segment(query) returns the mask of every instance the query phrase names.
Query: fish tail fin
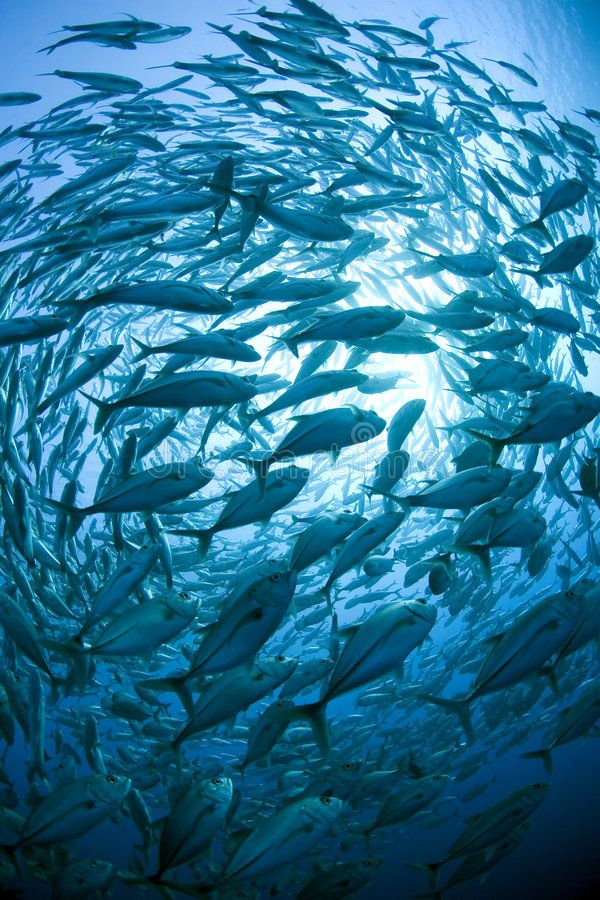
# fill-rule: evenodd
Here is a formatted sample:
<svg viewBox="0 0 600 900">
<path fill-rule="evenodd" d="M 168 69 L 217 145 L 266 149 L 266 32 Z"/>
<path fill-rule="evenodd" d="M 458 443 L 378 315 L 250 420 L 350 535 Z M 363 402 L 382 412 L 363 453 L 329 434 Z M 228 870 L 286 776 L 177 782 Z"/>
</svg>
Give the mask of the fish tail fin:
<svg viewBox="0 0 600 900">
<path fill-rule="evenodd" d="M 52 705 L 54 705 L 58 702 L 59 698 L 59 687 L 66 687 L 67 679 L 53 675 L 51 676 L 50 683 L 50 696 Z"/>
<path fill-rule="evenodd" d="M 452 545 L 450 549 L 468 554 L 476 557 L 480 564 L 486 580 L 488 584 L 492 584 L 492 575 L 490 549 L 488 546 L 467 545 Z"/>
<path fill-rule="evenodd" d="M 551 776 L 553 767 L 552 768 L 551 750 L 547 748 L 542 748 L 521 754 L 521 758 L 526 759 L 540 759 L 543 763 L 546 774 Z"/>
<path fill-rule="evenodd" d="M 27 881 L 28 871 L 27 866 L 20 852 L 20 843 L 15 844 L 0 844 L 0 851 L 7 855 L 21 881 L 25 882 Z"/>
<path fill-rule="evenodd" d="M 545 283 L 544 280 L 543 275 L 536 270 L 530 269 L 516 268 L 512 268 L 511 271 L 515 272 L 521 275 L 528 275 L 533 278 L 540 287 L 543 287 Z"/>
<path fill-rule="evenodd" d="M 133 359 L 132 362 L 139 362 L 144 359 L 153 354 L 153 348 L 146 344 L 145 344 L 136 338 L 131 336 L 132 341 L 140 351 Z"/>
<path fill-rule="evenodd" d="M 187 713 L 191 718 L 193 714 L 193 699 L 190 691 L 187 685 L 187 675 L 151 679 L 147 679 L 141 682 L 142 686 L 153 691 L 171 691 L 175 693 L 181 702 Z"/>
<path fill-rule="evenodd" d="M 333 606 L 331 598 L 331 589 L 333 582 L 328 579 L 327 582 L 315 593 L 318 597 L 322 598 L 323 602 L 327 602 L 328 609 L 330 614 L 333 614 Z"/>
<path fill-rule="evenodd" d="M 485 443 L 490 447 L 491 453 L 491 463 L 495 464 L 499 458 L 500 454 L 506 445 L 505 439 L 501 438 L 496 438 L 468 427 L 466 430 L 468 434 Z"/>
<path fill-rule="evenodd" d="M 254 412 L 250 412 L 246 410 L 244 412 L 240 412 L 239 418 L 243 426 L 243 433 L 246 434 L 255 423 L 261 415 L 259 411 Z"/>
<path fill-rule="evenodd" d="M 217 890 L 218 884 L 201 883 L 185 884 L 162 878 L 160 881 L 153 881 L 152 885 L 170 900 L 173 896 L 173 891 L 189 895 L 196 897 L 208 895 Z"/>
<path fill-rule="evenodd" d="M 228 197 L 233 197 L 241 203 L 243 200 L 247 202 L 254 199 L 254 196 L 250 194 L 244 194 L 226 185 L 216 183 L 212 179 L 204 182 L 204 186 L 216 193 L 223 194 Z"/>
<path fill-rule="evenodd" d="M 29 760 L 27 764 L 27 777 L 29 782 L 33 782 L 35 775 L 42 781 L 47 781 L 48 775 L 43 764 L 38 760 Z"/>
<path fill-rule="evenodd" d="M 101 431 L 104 427 L 113 410 L 112 405 L 106 401 L 100 400 L 96 398 L 81 389 L 79 392 L 89 401 L 98 408 L 98 412 L 96 418 L 94 426 L 94 435 Z"/>
<path fill-rule="evenodd" d="M 290 352 L 297 358 L 299 357 L 298 348 L 298 342 L 291 338 L 287 338 L 285 339 L 281 339 L 281 341 Z"/>
<path fill-rule="evenodd" d="M 410 501 L 410 497 L 400 497 L 392 492 L 381 489 L 377 490 L 370 488 L 371 494 L 375 493 L 379 496 L 381 496 L 396 503 L 407 516 L 413 508 Z M 368 488 L 370 486 L 364 485 L 360 485 L 364 488 Z"/>
<path fill-rule="evenodd" d="M 178 768 L 181 764 L 181 754 L 179 736 L 178 736 L 170 740 L 157 742 L 154 746 L 154 751 L 157 756 L 164 754 L 173 755 L 177 756 Z"/>
<path fill-rule="evenodd" d="M 326 706 L 319 701 L 315 703 L 306 705 L 302 708 L 305 716 L 311 727 L 318 747 L 323 756 L 328 756 L 330 751 L 331 746 L 329 724 L 326 715 Z"/>
<path fill-rule="evenodd" d="M 454 700 L 443 698 L 429 694 L 423 693 L 417 695 L 418 698 L 435 705 L 457 716 L 470 745 L 474 742 L 474 735 L 470 710 L 469 707 L 469 699 L 458 700 Z"/>
<path fill-rule="evenodd" d="M 546 678 L 548 681 L 553 694 L 556 698 L 560 694 L 560 690 L 554 666 L 548 665 L 543 667 L 539 670 L 539 674 Z"/>
<path fill-rule="evenodd" d="M 146 876 L 125 876 L 121 878 L 124 884 L 133 886 L 137 885 L 155 888 L 154 889 L 167 900 L 171 900 L 173 896 L 172 890 L 167 884 L 163 882 L 161 873 L 157 872 L 152 875 Z"/>
<path fill-rule="evenodd" d="M 70 326 L 73 327 L 75 325 L 82 319 L 86 312 L 85 305 L 79 301 L 74 299 L 64 299 L 62 300 L 52 300 L 48 301 L 48 305 L 57 308 L 59 312 L 70 316 Z"/>
<path fill-rule="evenodd" d="M 303 705 L 293 706 L 279 711 L 282 719 L 289 722 L 298 721 L 305 721 L 309 723 L 312 729 L 317 745 L 323 756 L 328 756 L 331 748 L 329 725 L 326 715 L 326 704 L 321 701 L 316 702 Z"/>
<path fill-rule="evenodd" d="M 198 543 L 198 549 L 200 560 L 204 559 L 208 553 L 212 540 L 214 532 L 210 529 L 206 529 L 202 530 L 198 530 L 195 536 L 196 536 Z"/>
<path fill-rule="evenodd" d="M 514 230 L 513 234 L 526 234 L 533 231 L 538 233 L 544 237 L 548 242 L 552 242 L 551 235 L 540 217 L 534 220 L 521 226 Z"/>
<path fill-rule="evenodd" d="M 47 505 L 55 509 L 55 510 L 68 516 L 69 522 L 67 532 L 67 538 L 70 539 L 74 536 L 82 524 L 86 514 L 79 508 L 48 497 L 42 501 Z"/>
<path fill-rule="evenodd" d="M 64 655 L 71 658 L 83 652 L 84 648 L 77 635 L 64 641 L 59 641 L 45 638 L 41 640 L 41 644 L 47 649 L 53 652 Z M 56 681 L 57 686 L 65 683 L 65 679 L 53 679 L 53 685 Z"/>
<path fill-rule="evenodd" d="M 270 458 L 258 460 L 247 457 L 242 457 L 241 460 L 246 466 L 256 477 L 258 484 L 260 499 L 264 498 L 266 491 L 266 481 L 270 462 Z"/>
<path fill-rule="evenodd" d="M 442 891 L 438 887 L 439 870 L 446 860 L 438 862 L 426 863 L 412 863 L 406 864 L 411 868 L 427 872 L 430 877 L 432 889 L 432 893 L 427 893 L 417 896 L 430 897 L 441 896 Z"/>
<path fill-rule="evenodd" d="M 161 875 L 160 871 L 158 871 L 151 875 L 125 876 L 121 879 L 125 884 L 132 885 L 147 885 L 156 886 L 161 880 Z"/>
<path fill-rule="evenodd" d="M 207 529 L 178 529 L 168 530 L 167 533 L 182 536 L 191 537 L 196 539 L 198 543 L 198 548 L 200 559 L 204 559 L 207 554 L 210 547 L 214 532 L 212 528 Z"/>
</svg>

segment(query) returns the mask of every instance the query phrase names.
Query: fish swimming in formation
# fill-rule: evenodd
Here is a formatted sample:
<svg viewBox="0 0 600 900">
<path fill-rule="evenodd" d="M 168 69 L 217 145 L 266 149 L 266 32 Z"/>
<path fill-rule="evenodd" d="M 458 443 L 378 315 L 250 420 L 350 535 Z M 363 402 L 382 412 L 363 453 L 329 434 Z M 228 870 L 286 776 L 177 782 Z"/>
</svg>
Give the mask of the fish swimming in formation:
<svg viewBox="0 0 600 900">
<path fill-rule="evenodd" d="M 93 49 L 116 63 L 53 69 L 69 98 L 49 110 L 40 92 L 1 92 L 0 111 L 38 119 L 1 129 L 0 506 L 4 528 L 0 570 L 0 800 L 2 896 L 35 896 L 40 884 L 56 898 L 149 896 L 338 898 L 387 895 L 378 868 L 395 857 L 429 875 L 431 898 L 491 872 L 538 828 L 549 785 L 538 782 L 514 789 L 541 760 L 549 777 L 571 745 L 597 734 L 600 618 L 598 512 L 600 508 L 598 234 L 597 109 L 558 119 L 539 95 L 519 99 L 518 87 L 538 88 L 528 65 L 502 59 L 471 60 L 467 42 L 443 41 L 444 19 L 431 14 L 409 28 L 382 21 L 341 21 L 313 0 L 292 0 L 280 11 L 261 6 L 211 28 L 226 51 L 216 56 L 190 28 L 129 17 L 64 27 L 43 50 L 55 58 Z M 122 71 L 137 49 L 178 40 L 181 58 L 135 77 Z M 419 826 L 449 834 L 444 859 L 402 849 L 398 833 Z M 498 758 L 509 751 L 524 778 L 505 787 Z M 483 804 L 461 825 L 450 803 L 454 784 L 463 802 Z"/>
</svg>

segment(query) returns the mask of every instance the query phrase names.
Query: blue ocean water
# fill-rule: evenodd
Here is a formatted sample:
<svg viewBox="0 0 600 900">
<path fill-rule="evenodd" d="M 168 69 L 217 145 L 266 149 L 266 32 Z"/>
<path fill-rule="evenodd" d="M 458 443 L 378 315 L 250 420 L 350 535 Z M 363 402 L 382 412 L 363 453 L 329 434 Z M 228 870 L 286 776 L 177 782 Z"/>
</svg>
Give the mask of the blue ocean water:
<svg viewBox="0 0 600 900">
<path fill-rule="evenodd" d="M 326 7 L 340 19 L 381 18 L 407 28 L 415 27 L 419 19 L 433 13 L 445 18 L 436 26 L 436 40 L 473 41 L 464 51 L 477 63 L 490 57 L 508 60 L 533 72 L 540 86 L 534 90 L 503 71 L 501 81 L 514 88 L 523 99 L 544 98 L 550 112 L 560 118 L 582 108 L 600 106 L 600 1 L 576 0 L 567 3 L 539 0 L 438 0 L 432 8 L 382 0 L 352 3 L 330 0 Z M 59 65 L 63 69 L 112 71 L 148 82 L 150 75 L 165 76 L 166 71 L 148 72 L 150 66 L 168 65 L 174 58 L 190 59 L 203 53 L 225 53 L 226 41 L 205 26 L 206 19 L 225 25 L 251 5 L 240 0 L 223 0 L 219 3 L 152 0 L 130 3 L 126 11 L 139 17 L 192 26 L 192 33 L 173 44 L 142 46 L 134 54 L 92 46 L 68 46 L 49 59 L 35 52 L 48 41 L 48 35 L 64 24 L 117 17 L 124 11 L 117 2 L 40 2 L 16 3 L 4 0 L 0 38 L 0 90 L 40 91 L 45 109 L 72 96 L 71 85 L 58 79 L 39 77 Z M 598 747 L 594 737 L 556 749 L 549 796 L 533 816 L 528 838 L 481 883 L 476 881 L 455 887 L 450 897 L 515 899 L 600 897 L 600 775 Z M 539 738 L 496 757 L 492 751 L 476 775 L 449 790 L 453 798 L 438 802 L 440 813 L 459 811 L 436 828 L 420 828 L 418 822 L 408 823 L 386 847 L 384 865 L 359 896 L 366 898 L 410 897 L 428 890 L 426 875 L 407 866 L 411 862 L 440 860 L 460 829 L 460 819 L 479 811 L 517 787 L 535 779 L 538 767 L 519 758 L 521 753 L 538 745 Z M 129 821 L 118 828 L 109 822 L 78 840 L 78 854 L 107 858 L 122 868 L 128 865 L 127 839 L 139 839 Z M 19 769 L 19 757 L 27 752 L 19 737 L 5 759 L 13 777 L 17 794 L 26 790 L 23 768 Z M 464 805 L 459 800 L 473 785 L 494 779 L 484 796 Z M 30 119 L 29 108 L 2 109 L 2 122 L 24 123 Z M 554 574 L 549 569 L 546 582 L 536 581 L 535 592 L 557 589 Z M 389 419 L 397 403 L 384 394 L 380 414 Z M 335 715 L 354 712 L 353 702 L 342 698 L 335 707 Z M 126 898 L 134 893 L 116 881 L 111 896 Z M 587 386 L 598 392 L 597 371 L 592 366 Z M 450 696 L 462 688 L 459 678 L 445 689 Z M 47 896 L 46 888 L 35 886 L 27 896 Z M 556 507 L 549 506 L 545 513 L 551 518 Z M 426 395 L 427 385 L 420 385 L 420 395 Z"/>
</svg>

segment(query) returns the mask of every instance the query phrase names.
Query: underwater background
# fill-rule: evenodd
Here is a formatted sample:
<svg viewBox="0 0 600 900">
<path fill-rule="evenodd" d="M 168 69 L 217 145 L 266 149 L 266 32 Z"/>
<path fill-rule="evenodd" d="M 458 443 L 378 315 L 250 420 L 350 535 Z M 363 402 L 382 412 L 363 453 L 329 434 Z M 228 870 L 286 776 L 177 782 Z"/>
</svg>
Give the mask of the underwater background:
<svg viewBox="0 0 600 900">
<path fill-rule="evenodd" d="M 452 784 L 433 804 L 434 815 L 411 820 L 386 832 L 380 847 L 374 838 L 372 851 L 381 863 L 357 896 L 367 898 L 410 897 L 431 891 L 427 872 L 413 868 L 409 864 L 443 860 L 450 845 L 461 831 L 463 819 L 485 809 L 511 792 L 542 777 L 550 782 L 550 790 L 542 805 L 533 813 L 526 837 L 497 867 L 491 869 L 483 883 L 476 879 L 449 889 L 449 896 L 464 898 L 579 898 L 600 896 L 600 773 L 598 744 L 593 734 L 584 740 L 577 740 L 553 751 L 553 772 L 548 780 L 539 761 L 523 760 L 521 755 L 540 746 L 541 735 L 548 731 L 545 720 L 507 748 L 508 731 L 499 726 L 497 745 L 503 751 L 496 756 L 496 747 L 488 734 L 485 752 L 469 778 Z M 185 73 L 175 69 L 150 67 L 168 67 L 175 60 L 194 60 L 205 54 L 218 56 L 241 51 L 230 43 L 225 35 L 206 26 L 207 20 L 220 26 L 232 24 L 237 31 L 249 26 L 246 14 L 255 14 L 258 6 L 239 0 L 220 0 L 216 2 L 169 0 L 130 1 L 126 9 L 116 0 L 101 3 L 84 0 L 80 2 L 28 0 L 19 3 L 2 0 L 0 7 L 2 26 L 0 33 L 0 92 L 27 91 L 42 94 L 42 100 L 35 106 L 19 105 L 0 108 L 0 132 L 9 125 L 17 128 L 73 96 L 77 87 L 66 78 L 38 76 L 55 69 L 79 71 L 112 72 L 142 81 L 146 86 L 161 84 Z M 589 121 L 574 114 L 574 110 L 598 109 L 600 105 L 600 4 L 597 0 L 574 0 L 564 3 L 553 0 L 438 0 L 429 7 L 422 4 L 376 0 L 355 3 L 327 0 L 325 8 L 340 21 L 350 22 L 362 19 L 384 19 L 398 27 L 416 30 L 420 21 L 431 14 L 442 18 L 431 27 L 438 47 L 447 42 L 470 42 L 459 49 L 477 65 L 482 65 L 503 85 L 525 100 L 543 100 L 549 112 L 557 119 L 565 118 L 589 129 L 597 138 L 599 120 Z M 527 598 L 536 600 L 564 588 L 569 579 L 574 583 L 584 576 L 597 582 L 598 570 L 595 560 L 588 555 L 585 530 L 573 510 L 553 493 L 539 492 L 535 505 L 547 521 L 553 521 L 554 556 L 542 574 L 529 582 L 518 564 L 520 550 L 492 551 L 492 575 L 502 553 L 508 553 L 515 572 L 515 583 L 503 569 L 502 578 L 495 587 L 500 591 L 498 606 L 505 617 L 518 605 L 520 613 Z M 91 44 L 75 44 L 57 49 L 51 56 L 36 52 L 53 40 L 62 38 L 64 33 L 53 34 L 64 25 L 121 18 L 126 13 L 156 22 L 190 26 L 192 31 L 173 42 L 139 44 L 134 52 Z M 131 817 L 121 817 L 115 822 L 105 822 L 79 838 L 75 846 L 77 858 L 93 857 L 110 861 L 119 870 L 132 870 L 131 848 L 141 840 Z M 403 402 L 421 396 L 435 404 L 440 391 L 448 389 L 445 383 L 427 384 L 432 364 L 416 364 L 417 382 L 407 390 L 392 390 L 367 396 L 354 392 L 352 402 L 373 410 L 388 422 Z M 435 729 L 425 715 L 422 720 L 425 736 L 421 747 L 413 720 L 411 727 L 411 754 L 420 769 L 428 770 L 429 755 L 439 751 L 442 755 L 452 750 L 451 739 L 468 756 L 460 729 L 452 727 L 452 739 L 442 712 L 435 709 L 436 721 L 445 721 L 438 733 L 445 746 L 436 746 Z M 219 558 L 213 546 L 203 565 L 210 568 L 199 580 L 220 582 L 231 575 L 236 564 L 242 567 L 255 551 L 261 537 L 252 526 L 225 538 L 227 550 L 236 552 L 230 557 L 231 571 L 210 572 L 211 559 Z M 346 493 L 345 480 L 350 476 L 357 484 L 370 478 L 377 454 L 357 448 L 361 456 L 354 469 L 343 467 L 344 453 L 328 474 L 319 468 L 319 478 L 335 492 L 335 478 L 339 479 L 338 487 Z M 335 713 L 331 716 L 334 747 L 336 724 L 359 711 L 371 721 L 375 734 L 370 744 L 374 759 L 378 751 L 377 729 L 386 728 L 386 708 L 375 710 L 369 705 L 357 710 L 354 693 L 335 700 Z M 18 725 L 15 741 L 6 754 L 5 764 L 15 795 L 22 801 L 28 790 L 26 761 L 30 752 Z M 595 646 L 571 663 L 570 684 L 576 683 L 578 666 L 581 684 L 599 676 L 598 654 Z M 590 197 L 588 234 L 598 234 L 598 159 L 597 155 L 588 160 Z M 386 575 L 381 584 L 368 583 L 366 590 L 386 592 L 395 599 L 405 599 L 403 567 Z M 285 528 L 293 523 L 286 518 L 284 525 L 271 535 L 269 547 L 264 547 L 263 558 L 285 556 L 292 541 Z M 356 610 L 348 601 L 364 592 L 366 587 L 362 584 L 345 591 L 338 615 L 341 627 L 355 621 Z M 585 357 L 590 372 L 579 380 L 583 390 L 600 393 L 597 348 Z M 513 73 L 484 62 L 490 58 L 506 60 L 531 72 L 539 85 L 535 88 L 523 82 Z M 349 860 L 367 857 L 366 842 L 350 828 L 342 859 Z M 25 897 L 51 897 L 51 887 L 42 880 L 28 881 L 28 886 L 20 889 L 18 879 L 10 882 L 10 889 L 22 890 Z M 152 896 L 154 889 L 145 885 L 142 894 L 116 877 L 106 895 L 114 897 Z M 547 715 L 549 709 L 557 711 L 566 705 L 566 698 L 561 697 L 560 692 L 551 703 L 552 693 L 547 686 L 541 704 L 533 709 L 533 719 Z M 344 827 L 339 827 L 333 840 L 325 844 L 312 859 L 323 860 L 327 864 L 335 861 L 339 842 L 344 842 Z M 84 466 L 79 478 L 89 497 L 93 495 L 101 467 L 96 461 Z M 264 372 L 278 374 L 277 361 L 270 366 L 268 356 L 272 334 L 269 329 L 268 340 L 262 335 L 249 341 L 266 360 Z M 276 651 L 301 658 L 304 650 L 296 635 L 287 630 Z M 422 450 L 428 441 L 421 421 L 417 457 L 421 451 L 434 476 L 441 477 L 432 447 Z M 452 697 L 465 691 L 466 680 L 463 673 L 443 682 L 443 696 Z M 363 746 L 359 741 L 353 746 L 352 732 L 344 732 L 344 756 L 362 761 Z M 395 367 L 391 357 L 379 355 L 369 368 L 369 375 L 388 374 Z M 487 607 L 482 625 L 471 630 L 483 640 L 494 632 L 494 613 Z M 476 583 L 474 591 L 486 583 L 477 572 L 477 559 L 461 557 L 461 572 L 468 571 Z M 186 448 L 184 439 L 178 448 L 185 457 L 195 452 L 201 429 L 182 430 L 191 445 Z M 592 257 L 587 260 L 584 277 L 598 288 L 597 245 Z M 88 706 L 100 703 L 106 692 L 106 680 L 95 697 L 93 683 L 85 688 L 85 702 Z M 412 542 L 419 535 L 423 540 L 431 535 L 431 527 L 423 517 L 410 534 Z M 164 319 L 164 338 L 155 330 L 153 342 L 158 343 L 183 336 L 183 332 L 175 332 Z M 0 148 L 0 163 L 23 154 L 23 150 L 5 143 Z M 379 304 L 385 297 L 377 297 L 371 280 L 361 295 L 361 302 Z M 597 504 L 590 499 L 581 498 L 581 504 L 586 504 L 593 524 L 588 527 L 597 534 Z M 123 739 L 120 726 L 107 740 L 108 755 L 113 754 Z M 290 886 L 284 879 L 278 888 L 278 897 L 297 897 L 298 885 Z M 270 802 L 277 798 L 278 784 L 265 774 L 264 787 Z M 250 779 L 253 793 L 260 798 L 262 769 L 256 767 Z M 584 456 L 597 441 L 593 423 L 586 427 L 591 442 L 580 445 L 580 456 Z M 412 676 L 422 679 L 421 689 L 427 691 L 427 668 L 421 665 L 410 670 Z M 323 410 L 347 401 L 348 394 L 344 394 L 344 401 L 336 402 L 334 397 L 322 397 L 317 408 Z M 239 465 L 233 476 L 239 488 L 252 477 Z M 90 382 L 84 391 L 108 397 L 113 391 L 107 383 L 101 391 Z M 195 99 L 170 92 L 160 99 L 193 104 Z M 566 479 L 570 489 L 578 488 L 577 467 L 574 462 Z M 460 800 L 479 785 L 489 785 L 484 793 L 467 802 Z M 49 190 L 41 182 L 32 187 L 32 195 L 38 202 Z M 196 743 L 188 758 L 202 767 L 202 751 Z M 135 321 L 131 331 L 145 341 L 146 324 Z M 385 740 L 386 766 L 394 758 L 393 739 Z M 201 75 L 185 86 L 203 92 L 206 86 Z M 247 322 L 262 315 L 264 310 L 259 305 L 244 314 Z M 198 108 L 209 109 L 212 95 L 209 90 L 204 98 L 197 97 Z M 55 745 L 48 735 L 46 750 L 50 772 Z M 458 278 L 456 292 L 481 284 Z M 284 418 L 277 421 L 277 440 L 289 430 Z M 218 758 L 219 746 L 210 748 L 210 775 Z M 492 702 L 502 705 L 510 689 L 492 695 Z M 518 583 L 521 579 L 522 592 L 510 597 L 503 593 Z M 563 541 L 574 549 L 581 566 L 565 553 Z M 445 459 L 453 455 L 444 444 L 445 431 L 438 434 Z M 228 736 L 222 736 L 224 759 L 231 761 L 231 749 L 226 747 Z M 406 742 L 400 739 L 397 762 L 407 754 Z M 429 656 L 436 652 L 435 643 L 415 652 Z M 238 776 L 229 772 L 237 788 L 243 793 L 245 786 Z M 265 433 L 266 442 L 257 446 L 276 446 L 273 434 Z M 421 594 L 431 600 L 426 580 L 419 585 Z M 63 426 L 72 406 L 62 407 L 60 419 Z M 87 410 L 90 430 L 86 437 L 90 439 L 95 410 Z M 298 512 L 299 517 L 312 515 L 308 502 Z M 522 463 L 525 454 L 521 446 L 512 461 Z M 452 421 L 475 414 L 464 407 L 460 416 L 455 414 Z M 376 228 L 385 231 L 387 227 L 380 211 Z M 65 708 L 78 705 L 75 693 L 65 702 Z M 412 367 L 401 357 L 398 367 L 404 373 Z M 570 574 L 556 573 L 556 565 L 570 566 Z M 515 728 L 514 715 L 509 715 L 507 706 L 507 729 Z M 132 728 L 128 738 L 136 750 L 136 728 Z M 227 888 L 214 896 L 236 896 L 233 889 Z M 439 291 L 432 299 L 432 306 L 439 306 L 443 297 Z M 66 162 L 64 172 L 69 178 L 73 175 L 72 163 Z M 417 262 L 416 254 L 412 260 L 403 260 L 399 270 Z M 278 10 L 288 9 L 287 4 L 273 3 L 268 7 Z M 47 716 L 52 719 L 52 702 L 48 691 Z M 568 365 L 561 368 L 564 381 L 569 382 Z M 324 568 L 314 583 L 314 591 L 321 585 Z M 362 499 L 360 509 L 364 516 L 371 513 Z M 405 486 L 398 494 L 412 493 L 417 488 Z M 344 367 L 344 359 L 336 357 L 335 369 Z M 398 536 L 383 545 L 398 547 Z M 166 459 L 174 459 L 172 446 L 164 455 Z M 479 732 L 476 727 L 474 750 L 478 750 Z M 311 468 L 314 462 L 301 459 L 300 464 Z M 212 278 L 213 288 L 226 279 Z M 190 883 L 189 870 L 187 876 L 173 879 Z M 457 252 L 466 252 L 462 243 L 453 248 Z M 305 346 L 300 352 L 301 361 L 309 351 Z M 313 164 L 316 172 L 320 166 L 317 154 Z M 260 395 L 261 406 L 274 399 L 270 394 L 266 402 Z M 282 366 L 281 375 L 287 378 L 290 372 Z M 78 774 L 89 772 L 84 762 Z M 265 892 L 270 882 L 259 880 Z M 422 471 L 418 483 L 423 487 L 425 476 Z M 32 365 L 32 372 L 41 360 L 39 355 Z M 60 497 L 59 488 L 55 485 L 53 497 Z M 534 281 L 528 281 L 528 290 L 535 289 Z M 251 897 L 255 888 L 244 885 Z M 416 596 L 412 587 L 405 598 Z M 5 664 L 10 664 L 11 654 L 7 652 Z M 550 454 L 556 450 L 550 444 L 546 448 Z M 30 660 L 23 666 L 26 673 L 31 665 Z M 428 714 L 433 715 L 432 707 L 424 706 Z M 355 268 L 351 277 L 361 279 Z M 67 627 L 61 635 L 61 640 L 69 633 Z M 52 183 L 52 189 L 61 184 L 60 180 Z M 1 281 L 5 285 L 7 276 L 3 272 Z M 178 527 L 186 527 L 186 521 L 181 520 Z M 291 534 L 295 538 L 298 532 L 295 526 Z M 27 345 L 27 352 L 33 353 L 32 345 Z M 225 364 L 221 369 L 235 372 Z M 337 508 L 346 508 L 344 499 Z M 151 818 L 157 816 L 150 805 Z M 438 519 L 432 527 L 441 527 Z M 169 778 L 177 778 L 171 769 Z M 322 504 L 317 503 L 318 511 L 322 512 Z M 361 619 L 365 610 L 359 606 Z M 2 840 L 11 843 L 10 835 Z M 152 867 L 141 867 L 151 873 Z M 112 535 L 107 525 L 105 534 Z M 396 727 L 402 729 L 401 718 Z M 23 815 L 27 808 L 20 805 Z M 252 709 L 247 718 L 252 721 Z M 310 865 L 306 871 L 314 874 Z"/>
</svg>

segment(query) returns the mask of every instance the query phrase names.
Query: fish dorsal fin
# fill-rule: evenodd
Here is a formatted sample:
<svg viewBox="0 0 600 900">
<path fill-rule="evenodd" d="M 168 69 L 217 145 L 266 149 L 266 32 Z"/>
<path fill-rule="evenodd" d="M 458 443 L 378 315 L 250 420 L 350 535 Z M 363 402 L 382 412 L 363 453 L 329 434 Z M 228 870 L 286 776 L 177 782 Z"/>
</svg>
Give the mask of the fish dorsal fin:
<svg viewBox="0 0 600 900">
<path fill-rule="evenodd" d="M 349 640 L 358 630 L 360 626 L 357 624 L 352 624 L 339 629 L 337 633 L 339 637 L 345 640 Z"/>
<path fill-rule="evenodd" d="M 493 646 L 497 645 L 504 636 L 506 632 L 501 632 L 484 639 L 483 643 Z"/>
</svg>

